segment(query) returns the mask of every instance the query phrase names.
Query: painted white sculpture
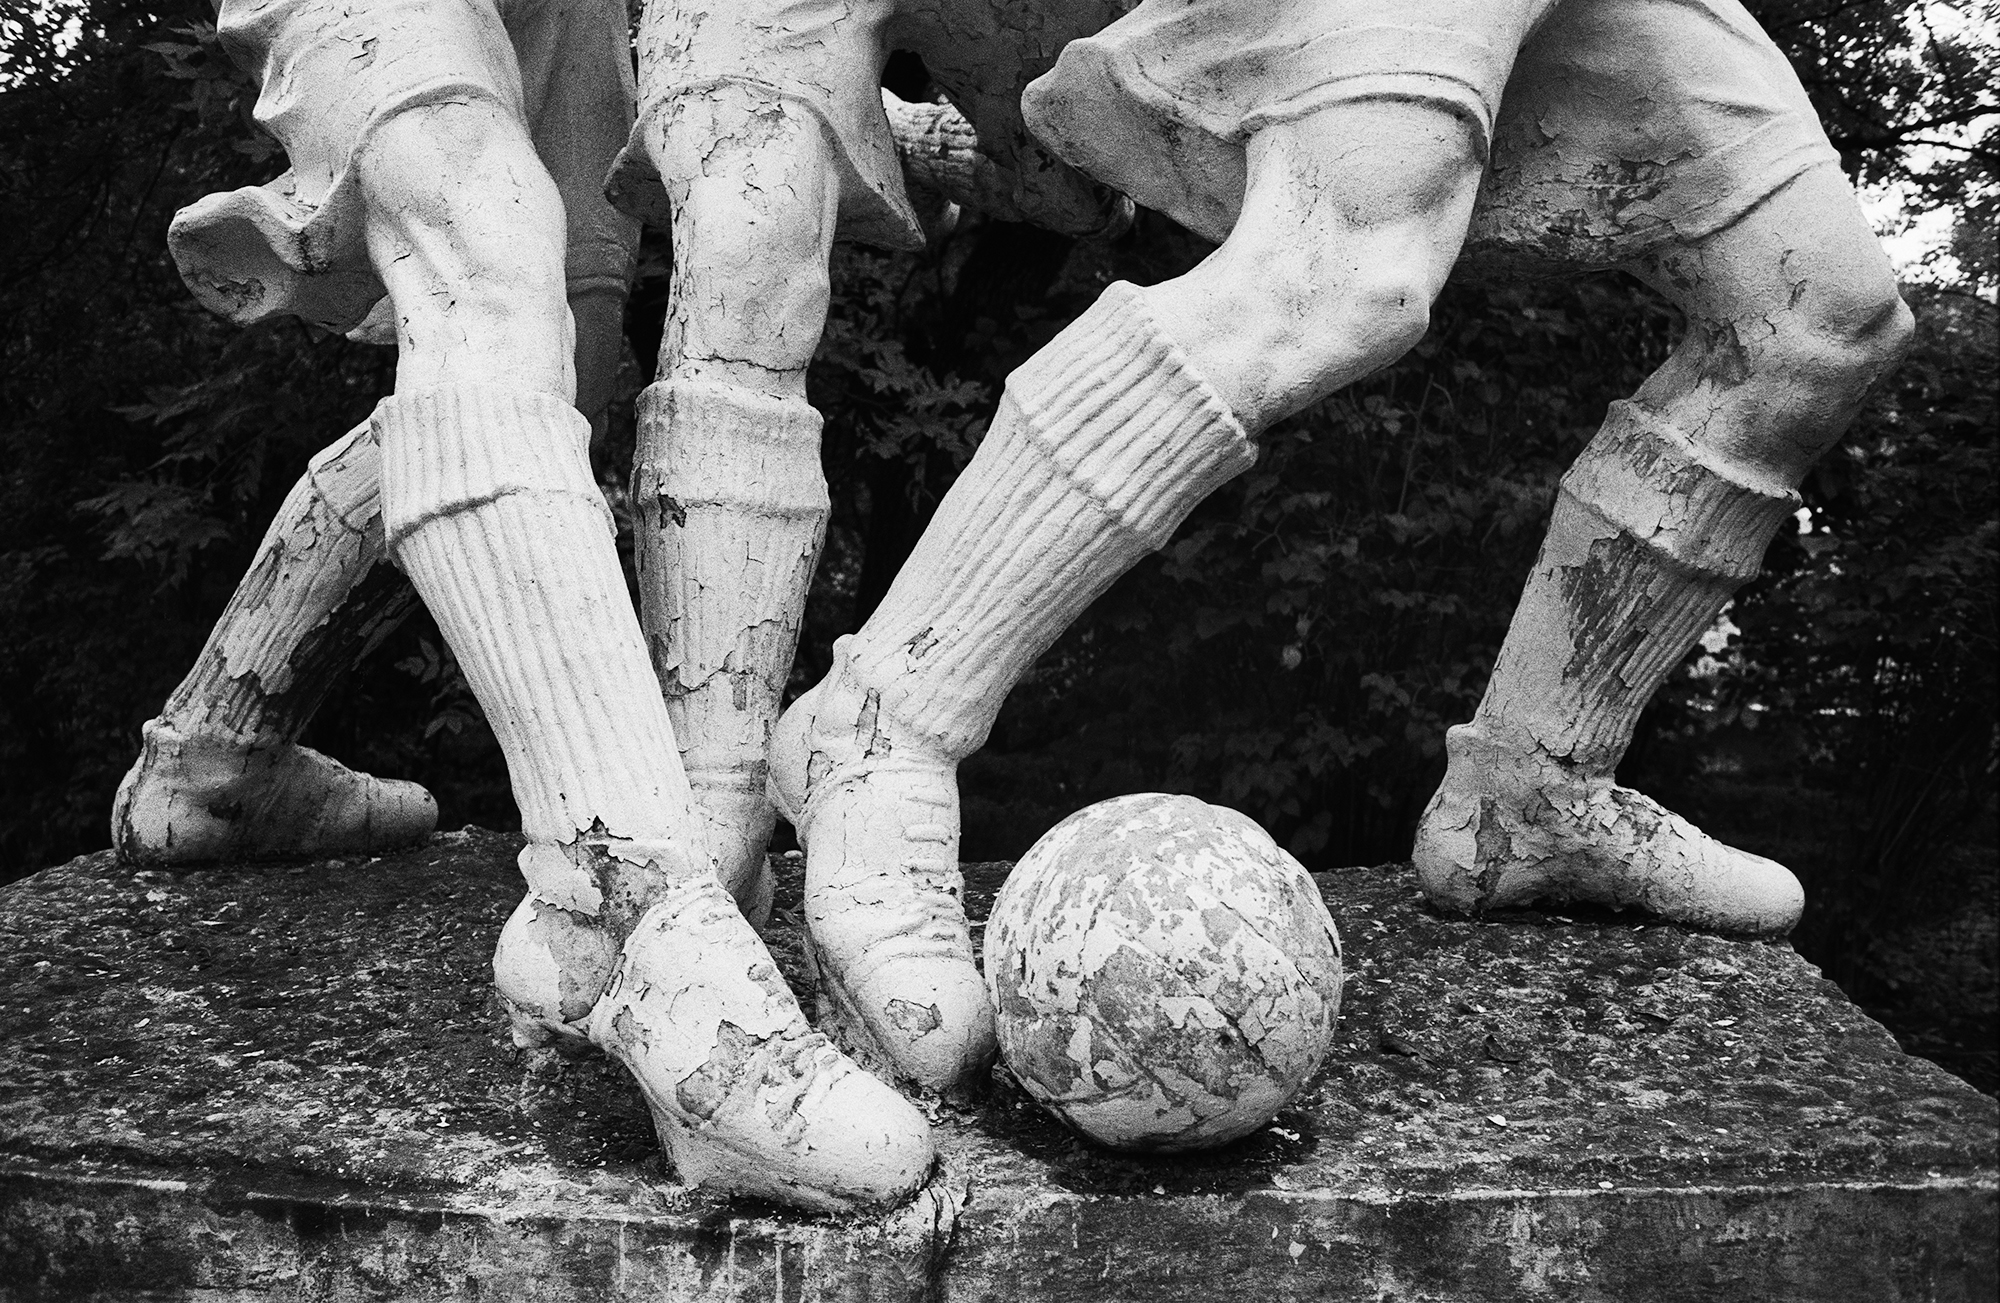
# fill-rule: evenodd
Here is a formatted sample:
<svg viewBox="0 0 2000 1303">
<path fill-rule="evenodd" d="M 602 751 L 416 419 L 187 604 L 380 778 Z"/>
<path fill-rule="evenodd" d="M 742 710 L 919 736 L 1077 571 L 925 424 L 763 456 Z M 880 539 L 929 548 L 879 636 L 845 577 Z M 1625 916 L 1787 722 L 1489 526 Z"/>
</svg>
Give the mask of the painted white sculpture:
<svg viewBox="0 0 2000 1303">
<path fill-rule="evenodd" d="M 805 400 L 805 371 L 826 321 L 828 254 L 837 235 L 908 249 L 924 243 L 899 162 L 897 135 L 913 171 L 954 199 L 1076 233 L 1120 220 L 1123 205 L 1032 141 L 1020 119 L 1020 88 L 1054 61 L 1069 36 L 1111 22 L 1119 8 L 1107 0 L 1055 6 L 988 0 L 948 3 L 654 0 L 640 26 L 641 118 L 614 190 L 640 209 L 671 215 L 676 266 L 657 382 L 642 397 L 635 483 L 642 613 L 681 749 L 726 880 L 751 899 L 772 825 L 765 759 L 828 509 L 818 451 L 819 416 Z M 869 769 L 900 774 L 880 851 L 840 852 L 842 812 L 788 810 L 810 852 L 807 907 L 825 1014 L 870 1065 L 924 1088 L 947 1087 L 992 1056 L 991 1022 L 958 897 L 956 795 L 896 756 Z M 915 48 L 964 113 L 883 101 L 880 71 L 891 48 Z M 846 772 L 829 773 L 821 790 L 841 789 Z"/>
<path fill-rule="evenodd" d="M 382 7 L 223 6 L 220 29 L 235 56 L 261 73 L 260 116 L 291 150 L 293 169 L 271 185 L 209 197 L 178 218 L 169 239 L 188 284 L 210 309 L 244 324 L 284 313 L 381 342 L 406 342 L 411 325 L 376 265 L 365 173 L 353 165 L 381 122 L 461 94 L 483 104 L 470 144 L 523 125 L 564 206 L 579 411 L 595 415 L 609 396 L 635 229 L 603 201 L 603 179 L 632 121 L 629 77 L 617 74 L 623 12 L 606 4 L 566 12 L 518 3 L 464 19 Z M 735 1031 L 778 1047 L 732 1044 L 721 1058 L 685 1045 L 673 1061 L 633 1060 L 668 1018 L 663 956 L 629 955 L 610 996 L 597 1000 L 627 931 L 662 876 L 615 862 L 561 835 L 566 818 L 526 804 L 569 771 L 619 765 L 621 756 L 542 754 L 566 702 L 501 702 L 474 677 L 490 717 L 516 725 L 502 734 L 533 842 L 522 862 L 535 890 L 504 933 L 495 970 L 524 1044 L 584 1033 L 627 1058 L 647 1090 L 684 1177 L 824 1207 L 904 1194 L 927 1155 L 920 1124 L 802 1027 L 772 968 L 754 964 L 750 986 L 704 997 Z M 378 851 L 428 835 L 436 807 L 418 786 L 357 774 L 295 742 L 330 680 L 389 631 L 408 607 L 409 591 L 374 564 L 389 553 L 382 517 L 380 428 L 399 414 L 394 403 L 319 457 L 288 500 L 198 662 L 155 722 L 114 806 L 113 842 L 128 860 L 162 863 Z M 802 403 L 802 373 L 769 393 L 696 375 L 648 391 L 635 489 L 648 525 L 641 551 L 654 611 L 673 612 L 663 644 L 693 657 L 660 665 L 670 709 L 686 735 L 724 877 L 753 920 L 769 910 L 762 758 L 826 511 L 816 455 L 817 415 Z M 894 147 L 914 174 L 993 211 L 1079 231 L 1117 219 L 1128 206 L 1040 155 L 1025 178 L 973 149 L 971 125 L 944 105 L 897 105 Z M 489 299 L 455 304 L 448 331 L 489 377 L 488 331 L 511 332 L 496 298 L 532 288 L 498 265 L 493 244 L 456 252 L 460 279 L 491 280 Z M 704 971 L 740 961 L 742 928 L 702 899 L 653 943 Z M 430 157 L 393 198 L 431 204 L 430 184 L 473 204 L 479 171 Z M 766 1112 L 805 1090 L 817 1126 L 772 1140 L 745 1101 Z M 597 692 L 585 646 L 572 664 L 534 674 L 553 695 Z M 439 613 L 460 654 L 520 671 L 500 644 L 460 650 L 480 611 Z M 699 1081 L 721 1065 L 748 1082 L 774 1053 L 785 1070 L 765 1066 L 765 1089 L 729 1095 Z M 644 204 L 660 186 L 642 149 L 616 180 Z M 688 1091 L 732 1112 L 727 1128 L 689 1115 Z M 500 221 L 489 235 L 531 241 L 548 230 Z M 702 445 L 662 443 L 676 422 L 705 432 Z M 359 86 L 342 83 L 335 60 L 359 50 Z M 572 498 L 584 499 L 576 462 L 554 470 Z M 1014 114 L 1022 74 L 987 109 Z M 826 1122 L 864 1104 L 842 1136 Z M 600 814 L 587 827 L 608 834 L 642 815 L 607 825 Z M 409 246 L 454 234 L 419 228 Z M 466 453 L 448 445 L 434 472 Z M 346 118 L 313 121 L 332 102 Z M 758 321 L 723 326 L 755 336 Z"/>
<path fill-rule="evenodd" d="M 1610 780 L 1639 709 L 1794 510 L 1793 486 L 1901 349 L 1908 315 L 1789 68 L 1733 0 L 1516 0 L 1478 5 L 1248 0 L 654 3 L 641 24 L 644 103 L 616 189 L 639 203 L 656 185 L 672 214 L 677 265 L 660 381 L 645 397 L 636 484 L 649 667 L 584 456 L 570 330 L 589 359 L 613 326 L 629 233 L 576 185 L 628 122 L 623 8 L 605 4 L 226 2 L 220 28 L 265 88 L 258 112 L 292 154 L 288 180 L 190 209 L 175 245 L 203 297 L 240 320 L 285 310 L 345 328 L 386 292 L 401 354 L 397 393 L 305 483 L 270 538 L 254 575 L 121 795 L 121 825 L 142 854 L 228 841 L 231 803 L 301 822 L 259 850 L 369 846 L 427 821 L 426 799 L 294 749 L 295 717 L 268 704 L 309 680 L 326 614 L 367 568 L 373 528 L 438 618 L 503 745 L 523 817 L 530 893 L 503 933 L 495 974 L 524 1038 L 588 1037 L 632 1068 L 685 1177 L 825 1208 L 896 1199 L 920 1182 L 932 1156 L 922 1117 L 811 1031 L 715 873 L 755 907 L 771 795 L 807 845 L 810 937 L 828 1008 L 848 1045 L 894 1076 L 936 1090 L 989 1059 L 994 1033 L 959 901 L 956 763 L 980 744 L 1012 683 L 1091 600 L 1255 456 L 1254 432 L 1408 349 L 1460 250 L 1575 267 L 1627 266 L 1688 312 L 1688 342 L 1603 431 L 1566 481 L 1552 529 L 1476 721 L 1451 735 L 1452 769 L 1418 832 L 1418 864 L 1434 900 L 1465 910 L 1549 897 L 1631 904 L 1716 928 L 1781 932 L 1797 916 L 1798 885 L 1782 867 L 1728 849 Z M 1146 290 L 1120 284 L 1012 379 L 990 433 L 878 611 L 837 649 L 834 673 L 772 724 L 827 506 L 802 375 L 825 320 L 827 250 L 838 233 L 906 247 L 922 239 L 876 83 L 888 48 L 915 48 L 964 113 L 892 105 L 926 177 L 953 197 L 1076 231 L 1117 219 L 1089 175 L 1223 242 L 1189 275 Z M 572 263 L 616 292 L 563 292 L 566 235 Z M 282 628 L 231 628 L 277 601 Z M 380 509 L 359 486 L 379 457 Z"/>
<path fill-rule="evenodd" d="M 157 718 L 144 725 L 144 750 L 117 790 L 112 817 L 113 846 L 129 861 L 149 863 L 186 863 L 276 855 L 370 854 L 420 840 L 435 828 L 436 804 L 419 785 L 360 774 L 295 742 L 333 680 L 398 624 L 415 596 L 397 575 L 377 568 L 385 553 L 379 506 L 379 447 L 366 424 L 317 456 L 281 507 L 251 566 L 191 670 Z"/>
<path fill-rule="evenodd" d="M 1429 304 L 1462 252 L 1565 268 L 1626 267 L 1688 314 L 1688 339 L 1631 401 L 1619 404 L 1565 483 L 1549 536 L 1476 719 L 1450 736 L 1451 771 L 1418 830 L 1417 863 L 1433 900 L 1464 911 L 1553 898 L 1627 905 L 1722 930 L 1781 933 L 1798 917 L 1800 888 L 1783 866 L 1727 848 L 1611 779 L 1639 710 L 1797 507 L 1794 486 L 1904 347 L 1910 319 L 1795 76 L 1735 0 L 1419 0 L 1146 0 L 1091 36 L 1097 13 L 1003 3 L 710 6 L 688 1 L 649 9 L 642 44 L 642 135 L 673 195 L 681 286 L 667 350 L 671 385 L 727 373 L 739 388 L 790 402 L 824 311 L 823 254 L 839 223 L 889 242 L 915 231 L 888 159 L 872 76 L 889 41 L 932 52 L 913 32 L 1001 13 L 1032 43 L 1080 35 L 1026 92 L 1024 122 L 1059 159 L 1222 243 L 1188 276 L 1145 289 L 1120 284 L 1012 378 L 989 434 L 878 610 L 836 649 L 836 669 L 781 718 L 767 752 L 771 793 L 808 849 L 808 917 L 820 974 L 845 1041 L 898 1076 L 935 1089 L 979 1067 L 993 1040 L 958 900 L 956 763 L 981 744 L 1008 689 L 1069 622 L 1208 494 L 1254 461 L 1254 431 L 1394 359 L 1423 335 Z M 679 651 L 670 631 L 661 669 L 718 658 Z M 662 447 L 701 438 L 665 421 Z M 799 527 L 792 550 L 807 552 L 817 525 Z"/>
<path fill-rule="evenodd" d="M 426 803 L 291 747 L 270 710 L 241 728 L 211 700 L 251 674 L 266 698 L 361 569 L 378 515 L 383 549 L 408 574 L 454 651 L 505 753 L 528 844 L 520 860 L 530 891 L 501 934 L 494 972 L 522 1040 L 590 1039 L 633 1071 L 683 1179 L 827 1210 L 899 1200 L 925 1180 L 934 1158 L 923 1116 L 812 1031 L 755 933 L 719 883 L 613 547 L 609 513 L 590 475 L 572 343 L 582 333 L 591 365 L 609 366 L 633 231 L 596 195 L 603 168 L 632 119 L 626 11 L 616 0 L 223 0 L 217 26 L 229 51 L 260 78 L 259 119 L 286 147 L 293 169 L 277 183 L 207 199 L 176 219 L 175 253 L 203 300 L 241 321 L 288 310 L 342 329 L 356 324 L 385 291 L 399 349 L 397 387 L 358 435 L 318 469 L 341 468 L 340 492 L 303 484 L 189 687 L 175 697 L 192 710 L 157 726 L 119 805 L 128 845 L 165 854 L 210 831 L 174 784 L 229 768 L 232 747 L 248 783 L 269 769 L 280 785 L 363 784 L 362 845 L 376 810 Z M 315 850 L 357 837 L 351 821 L 259 849 Z M 295 618 L 271 623 L 255 585 L 269 572 Z M 316 540 L 328 515 L 352 564 L 331 561 Z M 367 505 L 362 483 L 371 457 L 379 461 L 380 507 Z M 199 766 L 182 758 L 188 734 L 203 738 Z"/>
</svg>

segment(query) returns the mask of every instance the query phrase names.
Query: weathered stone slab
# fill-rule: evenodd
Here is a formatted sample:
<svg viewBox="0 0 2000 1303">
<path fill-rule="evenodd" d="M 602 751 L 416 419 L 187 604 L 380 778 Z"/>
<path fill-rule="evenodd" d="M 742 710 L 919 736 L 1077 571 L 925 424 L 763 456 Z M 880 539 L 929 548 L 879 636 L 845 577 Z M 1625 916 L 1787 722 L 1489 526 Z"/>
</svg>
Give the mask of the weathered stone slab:
<svg viewBox="0 0 2000 1303">
<path fill-rule="evenodd" d="M 489 947 L 518 892 L 512 838 L 468 832 L 380 861 L 139 873 L 87 856 L 0 893 L 0 1299 L 1174 1299 L 1990 1299 L 1996 1291 L 1996 1104 L 1937 1068 L 1909 1057 L 1788 948 L 1594 919 L 1443 920 L 1423 908 L 1403 867 L 1323 875 L 1352 973 L 1337 1056 L 1298 1104 L 1250 1140 L 1197 1160 L 1119 1158 L 1077 1142 L 1003 1081 L 978 1100 L 934 1110 L 954 1179 L 971 1197 L 953 1229 L 903 1216 L 869 1224 L 833 1222 L 688 1193 L 660 1158 L 638 1093 L 603 1063 L 521 1054 L 507 1045 L 485 984 Z M 771 939 L 796 986 L 796 871 L 792 872 Z M 971 896 L 981 917 L 1004 866 L 974 866 Z"/>
</svg>

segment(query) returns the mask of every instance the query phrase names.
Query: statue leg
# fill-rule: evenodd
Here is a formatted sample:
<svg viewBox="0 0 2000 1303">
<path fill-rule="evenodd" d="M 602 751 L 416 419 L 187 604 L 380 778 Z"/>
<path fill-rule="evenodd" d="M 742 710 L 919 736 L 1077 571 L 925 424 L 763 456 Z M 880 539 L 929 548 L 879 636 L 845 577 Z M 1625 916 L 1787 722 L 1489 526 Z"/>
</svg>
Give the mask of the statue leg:
<svg viewBox="0 0 2000 1303">
<path fill-rule="evenodd" d="M 1460 912 L 1566 899 L 1642 909 L 1669 919 L 1730 932 L 1781 934 L 1796 923 L 1804 900 L 1797 880 L 1777 863 L 1722 845 L 1645 797 L 1612 782 L 1641 709 L 1741 584 L 1756 573 L 1768 541 L 1798 508 L 1795 485 L 1852 418 L 1870 385 L 1899 359 L 1911 328 L 1889 267 L 1838 170 L 1828 165 L 1801 174 L 1733 225 L 1633 269 L 1685 311 L 1690 329 L 1673 356 L 1630 401 L 1613 404 L 1603 429 L 1563 480 L 1550 529 L 1474 720 L 1448 735 L 1449 770 L 1418 827 L 1415 858 L 1431 900 Z"/>
<path fill-rule="evenodd" d="M 113 817 L 113 844 L 128 861 L 156 863 L 377 852 L 424 839 L 435 826 L 436 804 L 420 786 L 361 775 L 295 742 L 335 678 L 383 640 L 415 605 L 415 593 L 395 570 L 376 568 L 385 553 L 379 501 L 380 456 L 373 432 L 364 424 L 317 456 L 281 508 L 249 569 L 192 669 L 145 731 L 145 749 L 120 786 Z M 567 225 L 566 285 L 576 336 L 577 406 L 594 421 L 600 418 L 616 374 L 636 223 L 614 211 L 601 194 L 604 173 L 626 138 L 631 118 L 630 79 L 594 77 L 588 63 L 608 54 L 584 41 L 535 41 L 541 65 L 524 69 L 534 140 L 562 195 Z M 626 55 L 624 10 L 614 3 L 606 20 L 587 27 L 622 68 Z"/>
<path fill-rule="evenodd" d="M 377 852 L 423 839 L 435 826 L 436 804 L 417 784 L 371 778 L 295 742 L 334 679 L 391 632 L 414 605 L 414 595 L 398 574 L 377 565 L 385 553 L 378 498 L 379 451 L 370 428 L 363 425 L 318 455 L 284 502 L 249 569 L 189 673 L 144 732 L 144 749 L 118 789 L 112 821 L 113 845 L 130 862 L 175 864 L 266 856 L 321 856 Z"/>
<path fill-rule="evenodd" d="M 379 506 L 380 453 L 371 426 L 362 425 L 319 454 L 283 503 L 245 576 L 191 669 L 157 718 L 145 724 L 143 752 L 120 784 L 112 818 L 113 846 L 130 862 L 176 864 L 275 856 L 371 854 L 421 841 L 436 827 L 436 803 L 420 785 L 361 774 L 295 742 L 336 678 L 381 643 L 415 606 L 415 593 L 397 571 L 377 568 L 385 553 Z M 577 324 L 578 408 L 595 416 L 607 402 L 619 350 L 626 253 L 579 242 L 572 228 L 568 298 Z M 578 204 L 566 202 L 574 229 Z"/>
<path fill-rule="evenodd" d="M 982 744 L 1004 695 L 1072 620 L 1140 557 L 1165 543 L 1192 507 L 1255 460 L 1250 432 L 1397 356 L 1417 340 L 1462 238 L 1480 173 L 1477 152 L 1457 119 L 1413 103 L 1349 102 L 1258 133 L 1249 146 L 1250 184 L 1241 219 L 1221 249 L 1187 277 L 1145 290 L 1119 284 L 1012 377 L 990 430 L 881 604 L 859 632 L 836 643 L 835 669 L 782 717 L 771 750 L 773 793 L 807 848 L 807 918 L 828 1007 L 848 1044 L 921 1086 L 942 1089 L 975 1070 L 993 1053 L 992 1026 L 959 899 L 957 763 Z"/>
<path fill-rule="evenodd" d="M 588 425 L 572 406 L 571 327 L 563 293 L 564 208 L 517 115 L 496 97 L 471 95 L 409 108 L 376 124 L 356 153 L 371 259 L 395 302 L 401 352 L 397 389 L 373 417 L 382 452 L 382 512 L 390 549 L 439 621 L 505 753 L 528 844 L 520 859 L 531 892 L 503 930 L 494 973 L 524 1039 L 586 1035 L 635 1074 L 683 1180 L 829 1210 L 902 1198 L 925 1177 L 933 1153 L 921 1115 L 812 1032 L 762 945 L 714 876 L 669 723 L 615 556 L 608 513 L 587 465 Z"/>
<path fill-rule="evenodd" d="M 642 394 L 633 481 L 642 624 L 720 878 L 758 923 L 769 913 L 772 882 L 765 855 L 776 816 L 766 795 L 766 748 L 791 665 L 830 507 L 819 457 L 820 416 L 805 399 L 805 372 L 824 326 L 838 186 L 826 130 L 816 116 L 750 86 L 730 84 L 681 100 L 648 120 L 647 144 L 672 200 L 675 265 L 658 381 Z"/>
</svg>

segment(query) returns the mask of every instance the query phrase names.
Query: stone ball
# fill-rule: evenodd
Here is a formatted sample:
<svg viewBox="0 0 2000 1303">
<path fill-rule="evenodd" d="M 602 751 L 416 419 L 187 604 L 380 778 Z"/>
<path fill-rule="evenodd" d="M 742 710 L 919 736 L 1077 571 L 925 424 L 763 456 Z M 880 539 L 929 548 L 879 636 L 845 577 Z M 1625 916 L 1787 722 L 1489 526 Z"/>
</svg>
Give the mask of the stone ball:
<svg viewBox="0 0 2000 1303">
<path fill-rule="evenodd" d="M 1106 1146 L 1133 1151 L 1183 1151 L 1220 1145 L 1256 1131 L 1293 1099 L 1328 1054 L 1340 1004 L 1342 967 L 1336 927 L 1312 878 L 1261 827 L 1243 814 L 1182 795 L 1142 794 L 1100 802 L 1067 818 L 1036 843 L 1004 883 L 987 926 L 983 956 L 1003 1063 L 1027 1091 L 1067 1125 Z"/>
</svg>

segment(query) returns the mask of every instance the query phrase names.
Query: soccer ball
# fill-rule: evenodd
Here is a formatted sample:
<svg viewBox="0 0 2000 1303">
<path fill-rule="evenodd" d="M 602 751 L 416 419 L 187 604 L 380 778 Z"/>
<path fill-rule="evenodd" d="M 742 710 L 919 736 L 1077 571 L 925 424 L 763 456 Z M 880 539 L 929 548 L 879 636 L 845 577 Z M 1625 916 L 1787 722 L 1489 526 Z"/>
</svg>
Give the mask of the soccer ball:
<svg viewBox="0 0 2000 1303">
<path fill-rule="evenodd" d="M 1070 1127 L 1114 1149 L 1178 1152 L 1223 1144 L 1260 1128 L 1293 1098 L 1322 1063 L 1330 1047 L 1340 1001 L 1342 975 L 1339 936 L 1318 890 L 1304 869 L 1247 816 L 1187 796 L 1144 794 L 1107 800 L 1068 817 L 1036 843 L 1003 884 L 987 927 L 983 956 L 1003 1063 L 1028 1092 Z"/>
</svg>

